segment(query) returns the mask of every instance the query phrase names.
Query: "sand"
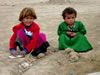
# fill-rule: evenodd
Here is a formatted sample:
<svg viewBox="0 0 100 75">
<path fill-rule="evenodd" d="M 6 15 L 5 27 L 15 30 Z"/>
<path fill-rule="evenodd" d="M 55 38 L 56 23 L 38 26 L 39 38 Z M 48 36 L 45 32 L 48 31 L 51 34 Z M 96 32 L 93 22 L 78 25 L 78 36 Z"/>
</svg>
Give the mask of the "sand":
<svg viewBox="0 0 100 75">
<path fill-rule="evenodd" d="M 73 75 L 85 75 L 89 73 L 95 72 L 99 72 L 100 70 L 100 57 L 99 59 L 100 53 L 100 27 L 99 29 L 100 25 L 100 0 L 82 0 L 84 1 L 78 0 L 66 0 L 66 2 L 65 3 L 61 2 L 61 3 L 55 1 L 55 2 L 47 2 L 49 0 L 0 0 L 0 41 L 0 49 L 1 47 L 0 54 L 0 75 L 71 75 L 69 74 L 73 73 Z M 24 60 L 26 58 L 14 59 L 10 59 L 8 58 L 9 54 L 9 40 L 12 34 L 12 27 L 17 24 L 19 23 L 18 18 L 20 11 L 25 7 L 30 7 L 34 8 L 37 14 L 38 18 L 35 22 L 40 25 L 41 31 L 45 33 L 50 44 L 50 46 L 48 49 L 48 53 L 45 57 L 38 59 L 31 64 L 33 64 L 26 72 L 22 73 L 18 72 L 18 64 Z M 69 55 L 64 51 L 63 52 L 59 52 L 58 49 L 58 41 L 57 28 L 59 24 L 59 23 L 63 21 L 61 14 L 63 9 L 70 6 L 73 7 L 78 11 L 77 21 L 78 20 L 79 20 L 83 22 L 87 30 L 87 32 L 86 36 L 89 41 L 92 45 L 94 49 L 91 51 L 83 53 L 79 53 L 79 60 L 74 62 L 70 61 Z"/>
</svg>

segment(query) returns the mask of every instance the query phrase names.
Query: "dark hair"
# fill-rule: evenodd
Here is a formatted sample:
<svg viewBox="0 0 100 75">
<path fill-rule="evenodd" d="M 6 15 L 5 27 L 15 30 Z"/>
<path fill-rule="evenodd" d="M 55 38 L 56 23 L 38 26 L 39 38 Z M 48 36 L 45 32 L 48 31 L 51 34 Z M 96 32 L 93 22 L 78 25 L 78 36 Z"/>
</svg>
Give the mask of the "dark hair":
<svg viewBox="0 0 100 75">
<path fill-rule="evenodd" d="M 63 19 L 65 19 L 67 13 L 68 14 L 73 14 L 74 13 L 76 18 L 77 14 L 77 12 L 74 8 L 70 7 L 67 8 L 66 7 L 62 13 Z"/>
<path fill-rule="evenodd" d="M 26 17 L 31 16 L 35 19 L 37 19 L 36 13 L 35 12 L 33 8 L 27 7 L 28 8 L 24 8 L 21 12 L 19 16 L 19 21 L 23 21 L 21 20 Z"/>
</svg>

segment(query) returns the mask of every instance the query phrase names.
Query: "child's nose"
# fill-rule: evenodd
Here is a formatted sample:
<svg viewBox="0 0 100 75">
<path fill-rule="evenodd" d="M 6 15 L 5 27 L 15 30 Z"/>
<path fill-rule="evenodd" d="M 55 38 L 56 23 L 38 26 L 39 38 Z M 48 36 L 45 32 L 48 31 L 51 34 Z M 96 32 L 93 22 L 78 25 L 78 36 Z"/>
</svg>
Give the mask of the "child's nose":
<svg viewBox="0 0 100 75">
<path fill-rule="evenodd" d="M 72 19 L 70 19 L 70 21 L 75 21 Z"/>
<path fill-rule="evenodd" d="M 71 23 L 73 20 L 74 19 L 70 19 Z"/>
<path fill-rule="evenodd" d="M 31 19 L 28 19 L 28 21 L 31 21 Z"/>
</svg>

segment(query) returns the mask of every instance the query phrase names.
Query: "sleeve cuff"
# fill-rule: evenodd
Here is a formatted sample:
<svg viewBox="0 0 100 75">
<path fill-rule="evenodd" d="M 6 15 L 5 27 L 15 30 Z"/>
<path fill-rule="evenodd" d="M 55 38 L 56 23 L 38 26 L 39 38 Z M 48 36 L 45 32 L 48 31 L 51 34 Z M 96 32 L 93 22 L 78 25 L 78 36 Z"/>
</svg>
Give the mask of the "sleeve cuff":
<svg viewBox="0 0 100 75">
<path fill-rule="evenodd" d="M 80 32 L 76 32 L 78 34 L 82 34 Z"/>
<path fill-rule="evenodd" d="M 10 48 L 11 53 L 12 51 L 16 51 L 15 50 L 14 48 Z"/>
<path fill-rule="evenodd" d="M 28 51 L 27 48 L 26 50 L 25 48 L 24 50 L 27 55 Z"/>
</svg>

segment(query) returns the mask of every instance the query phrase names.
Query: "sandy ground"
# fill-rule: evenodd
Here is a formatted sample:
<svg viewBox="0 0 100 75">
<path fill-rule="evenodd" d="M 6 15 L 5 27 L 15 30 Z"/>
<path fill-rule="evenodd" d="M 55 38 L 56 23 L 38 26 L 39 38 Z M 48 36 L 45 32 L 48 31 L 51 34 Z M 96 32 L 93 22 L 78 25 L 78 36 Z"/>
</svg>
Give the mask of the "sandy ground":
<svg viewBox="0 0 100 75">
<path fill-rule="evenodd" d="M 100 71 L 100 57 L 99 59 L 100 53 L 100 27 L 99 29 L 100 25 L 100 0 L 83 0 L 85 1 L 77 0 L 66 0 L 66 3 L 60 3 L 55 1 L 55 3 L 51 0 L 51 4 L 50 2 L 44 2 L 49 0 L 46 0 L 5 0 L 0 0 L 0 41 L 0 49 L 1 47 L 0 54 L 0 75 L 70 75 L 72 71 L 73 73 L 73 75 L 86 75 L 87 73 L 96 72 Z M 39 59 L 32 63 L 33 65 L 30 69 L 23 73 L 19 73 L 18 70 L 18 63 L 24 60 L 24 58 L 18 59 L 10 59 L 8 58 L 9 54 L 9 40 L 12 34 L 12 30 L 11 30 L 13 26 L 19 23 L 18 18 L 20 11 L 25 7 L 30 7 L 34 8 L 37 14 L 38 18 L 38 19 L 34 21 L 40 26 L 41 30 L 41 32 L 43 32 L 46 34 L 47 38 L 50 43 L 51 46 L 48 49 L 48 55 L 43 58 Z M 92 45 L 94 49 L 91 51 L 84 53 L 79 53 L 80 56 L 79 61 L 75 62 L 71 62 L 69 59 L 69 57 L 66 53 L 62 52 L 58 52 L 58 48 L 57 50 L 58 45 L 58 41 L 57 28 L 60 22 L 64 21 L 63 20 L 61 16 L 62 10 L 67 7 L 69 7 L 69 6 L 73 7 L 78 11 L 78 15 L 77 20 L 79 20 L 83 22 L 88 32 L 86 36 Z"/>
</svg>

